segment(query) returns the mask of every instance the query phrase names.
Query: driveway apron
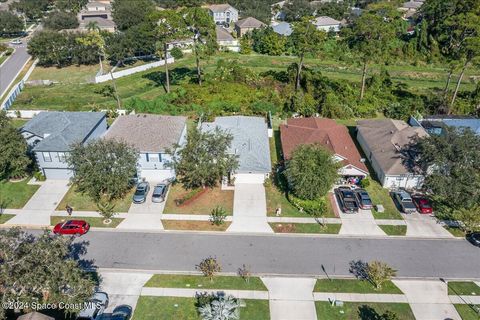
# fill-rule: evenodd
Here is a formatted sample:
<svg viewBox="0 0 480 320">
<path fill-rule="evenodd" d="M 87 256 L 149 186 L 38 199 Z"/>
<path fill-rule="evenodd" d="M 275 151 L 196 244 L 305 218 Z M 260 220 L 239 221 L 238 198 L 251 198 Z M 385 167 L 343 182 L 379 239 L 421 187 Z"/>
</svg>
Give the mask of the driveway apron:
<svg viewBox="0 0 480 320">
<path fill-rule="evenodd" d="M 414 214 L 402 214 L 405 220 L 407 225 L 407 231 L 406 236 L 417 237 L 440 238 L 454 238 L 454 236 L 439 224 L 434 217 L 424 214 L 412 213 Z"/>
<path fill-rule="evenodd" d="M 359 212 L 354 214 L 345 214 L 339 210 L 342 224 L 339 234 L 342 235 L 369 236 L 386 236 L 382 229 L 378 226 L 370 210 L 359 210 Z"/>
</svg>

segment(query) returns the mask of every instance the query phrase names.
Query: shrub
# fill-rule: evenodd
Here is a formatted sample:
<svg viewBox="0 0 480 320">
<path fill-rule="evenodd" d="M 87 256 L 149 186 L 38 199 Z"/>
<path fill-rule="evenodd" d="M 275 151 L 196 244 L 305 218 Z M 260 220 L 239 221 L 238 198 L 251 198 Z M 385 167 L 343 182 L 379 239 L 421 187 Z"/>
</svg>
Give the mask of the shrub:
<svg viewBox="0 0 480 320">
<path fill-rule="evenodd" d="M 202 320 L 230 320 L 239 319 L 239 303 L 237 299 L 231 295 L 226 295 L 220 291 L 219 293 L 208 295 L 212 297 L 203 297 L 199 299 L 197 297 L 197 309 L 200 316 Z M 206 302 L 202 305 L 199 305 L 201 302 Z M 203 301 L 198 301 L 201 299 Z"/>
<path fill-rule="evenodd" d="M 178 60 L 184 57 L 184 55 L 181 49 L 177 47 L 174 47 L 170 52 L 171 56 L 176 60 Z"/>
<path fill-rule="evenodd" d="M 289 195 L 289 200 L 297 209 L 315 217 L 319 217 L 325 215 L 327 211 L 327 208 L 326 199 L 324 198 L 317 199 L 313 200 L 306 200 L 300 199 L 291 195 Z"/>
<path fill-rule="evenodd" d="M 204 276 L 209 278 L 212 283 L 213 279 L 216 273 L 221 272 L 221 266 L 216 259 L 217 258 L 210 257 L 203 259 L 196 267 L 197 270 L 201 271 L 204 275 Z"/>
<path fill-rule="evenodd" d="M 243 264 L 241 268 L 238 269 L 238 274 L 246 283 L 250 283 L 249 282 L 251 276 L 251 273 L 250 268 Z"/>
<path fill-rule="evenodd" d="M 38 181 L 45 181 L 46 179 L 46 178 L 41 171 L 38 171 L 34 173 L 34 178 Z"/>
<path fill-rule="evenodd" d="M 375 287 L 376 289 L 380 289 L 383 283 L 390 280 L 392 277 L 396 276 L 396 270 L 392 268 L 387 264 L 383 262 L 379 261 L 372 261 L 368 263 L 366 269 L 366 273 L 369 280 Z"/>
<path fill-rule="evenodd" d="M 366 177 L 360 181 L 360 186 L 363 188 L 368 188 L 366 187 L 370 186 L 371 183 L 370 178 Z"/>
<path fill-rule="evenodd" d="M 112 203 L 108 201 L 104 200 L 99 200 L 96 205 L 100 215 L 104 218 L 104 223 L 108 224 L 109 223 L 111 222 L 111 218 L 116 214 L 114 211 L 115 205 Z"/>
<path fill-rule="evenodd" d="M 212 211 L 210 217 L 210 222 L 214 225 L 219 226 L 223 224 L 224 224 L 226 217 L 227 216 L 226 211 L 223 207 L 217 206 Z"/>
</svg>

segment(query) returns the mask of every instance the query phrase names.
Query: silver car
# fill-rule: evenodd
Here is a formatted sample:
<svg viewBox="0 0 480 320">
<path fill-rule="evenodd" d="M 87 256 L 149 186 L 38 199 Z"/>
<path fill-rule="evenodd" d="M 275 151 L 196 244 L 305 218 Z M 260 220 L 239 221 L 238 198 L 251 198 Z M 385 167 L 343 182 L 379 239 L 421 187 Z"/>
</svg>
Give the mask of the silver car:
<svg viewBox="0 0 480 320">
<path fill-rule="evenodd" d="M 392 197 L 398 205 L 403 213 L 410 214 L 417 212 L 417 210 L 409 193 L 404 190 L 399 189 L 401 190 L 393 191 L 392 193 Z"/>
<path fill-rule="evenodd" d="M 165 201 L 166 196 L 168 191 L 168 185 L 163 183 L 159 183 L 161 184 L 158 184 L 154 187 L 152 197 L 152 202 L 156 203 L 160 203 L 164 201 Z"/>
<path fill-rule="evenodd" d="M 94 296 L 85 304 L 86 307 L 78 313 L 76 320 L 97 320 L 101 318 L 105 310 L 108 306 L 109 300 L 107 292 L 95 292 Z"/>
<path fill-rule="evenodd" d="M 150 190 L 150 186 L 148 182 L 141 182 L 137 185 L 136 190 L 133 196 L 133 203 L 139 204 L 145 202 L 149 191 Z"/>
</svg>

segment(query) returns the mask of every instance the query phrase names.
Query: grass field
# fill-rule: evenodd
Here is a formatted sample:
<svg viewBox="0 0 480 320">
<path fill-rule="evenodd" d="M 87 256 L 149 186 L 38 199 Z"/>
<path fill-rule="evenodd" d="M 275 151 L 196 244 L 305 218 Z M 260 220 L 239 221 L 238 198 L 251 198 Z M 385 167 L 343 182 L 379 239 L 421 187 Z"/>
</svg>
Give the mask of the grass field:
<svg viewBox="0 0 480 320">
<path fill-rule="evenodd" d="M 395 219 L 404 220 L 400 213 L 397 209 L 392 199 L 389 194 L 388 190 L 384 188 L 377 182 L 371 179 L 371 182 L 369 186 L 365 188 L 370 196 L 374 205 L 380 204 L 384 206 L 385 212 L 377 212 L 376 210 L 372 210 L 373 215 L 375 219 Z"/>
<path fill-rule="evenodd" d="M 165 230 L 183 230 L 188 231 L 186 230 L 197 231 L 224 231 L 230 226 L 231 222 L 225 222 L 221 225 L 218 226 L 213 224 L 209 221 L 203 221 L 181 220 L 161 220 Z"/>
<path fill-rule="evenodd" d="M 215 276 L 212 283 L 208 278 L 201 275 L 178 275 L 156 274 L 144 285 L 147 287 L 180 288 L 203 289 L 242 290 L 249 290 L 266 291 L 267 289 L 260 278 L 256 277 L 250 277 L 248 284 L 245 280 L 238 276 Z"/>
<path fill-rule="evenodd" d="M 407 227 L 406 225 L 379 225 L 379 226 L 387 235 L 392 236 L 404 236 L 406 235 Z"/>
<path fill-rule="evenodd" d="M 73 185 L 58 205 L 56 210 L 65 210 L 65 207 L 68 205 L 72 207 L 74 211 L 98 211 L 96 204 L 87 196 L 75 191 L 75 187 Z M 121 199 L 114 201 L 115 205 L 115 212 L 119 213 L 129 212 L 128 211 L 132 202 L 132 197 L 135 189 L 133 189 L 128 193 Z"/>
<path fill-rule="evenodd" d="M 28 185 L 27 183 L 31 178 L 25 178 L 27 179 L 17 182 L 0 181 L 0 207 L 4 208 L 17 209 L 21 209 L 28 201 L 38 189 L 40 187 L 37 185 Z"/>
<path fill-rule="evenodd" d="M 180 206 L 176 206 L 175 200 L 181 198 L 190 191 L 183 189 L 183 187 L 179 184 L 173 184 L 170 188 L 166 204 L 165 205 L 164 213 L 173 214 L 194 214 L 209 215 L 214 208 L 218 206 L 223 207 L 226 211 L 227 215 L 233 215 L 233 202 L 234 192 L 230 190 L 226 190 L 222 191 L 218 186 L 212 189 L 208 189 L 207 192 L 201 195 L 190 203 Z"/>
<path fill-rule="evenodd" d="M 448 284 L 448 294 L 451 295 L 480 295 L 480 287 L 473 282 L 469 281 L 462 282 L 458 281 L 449 281 Z"/>
<path fill-rule="evenodd" d="M 125 219 L 119 218 L 112 218 L 112 222 L 108 225 L 103 223 L 104 218 L 98 217 L 83 217 L 79 216 L 69 217 L 56 216 L 52 216 L 51 219 L 51 225 L 54 226 L 59 223 L 71 219 L 76 219 L 83 220 L 90 224 L 91 227 L 102 228 L 115 228 Z"/>
<path fill-rule="evenodd" d="M 343 293 L 356 293 L 367 294 L 371 293 L 384 294 L 402 294 L 402 292 L 393 282 L 389 281 L 383 283 L 381 288 L 377 290 L 374 287 L 371 283 L 365 280 L 349 279 L 335 279 L 331 280 L 325 279 L 318 279 L 314 288 L 314 292 L 320 292 Z"/>
<path fill-rule="evenodd" d="M 11 123 L 15 128 L 19 128 L 26 124 L 29 120 L 27 119 L 23 119 L 13 118 L 11 119 Z"/>
<path fill-rule="evenodd" d="M 192 298 L 162 297 L 155 297 L 141 296 L 138 301 L 133 318 L 133 320 L 170 320 L 174 319 L 183 320 L 201 320 L 196 310 L 195 305 L 196 300 Z M 266 300 L 244 300 L 245 306 L 240 309 L 240 320 L 264 320 L 270 318 L 269 309 L 269 302 Z"/>
<path fill-rule="evenodd" d="M 0 224 L 4 224 L 5 223 L 9 220 L 14 217 L 14 215 L 6 214 L 0 214 Z"/>
<path fill-rule="evenodd" d="M 480 305 L 474 306 L 464 304 L 460 305 L 456 304 L 454 305 L 457 311 L 463 320 L 476 320 L 480 319 Z M 477 310 L 473 309 L 476 308 Z"/>
<path fill-rule="evenodd" d="M 342 224 L 326 224 L 323 226 L 319 224 L 315 223 L 269 223 L 275 233 L 298 233 L 321 234 L 338 234 Z"/>
<path fill-rule="evenodd" d="M 317 301 L 315 304 L 318 319 L 325 320 L 365 320 L 382 319 L 379 317 L 387 311 L 395 312 L 399 320 L 416 320 L 409 305 L 405 303 L 361 303 L 345 302 L 343 307 L 332 307 L 329 302 Z"/>
</svg>

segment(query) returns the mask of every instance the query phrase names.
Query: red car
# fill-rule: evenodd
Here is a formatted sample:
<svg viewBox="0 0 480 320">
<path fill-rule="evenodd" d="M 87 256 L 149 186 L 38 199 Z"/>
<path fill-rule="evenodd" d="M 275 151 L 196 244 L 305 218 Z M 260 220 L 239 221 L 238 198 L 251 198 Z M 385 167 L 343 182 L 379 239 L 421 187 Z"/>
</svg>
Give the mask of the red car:
<svg viewBox="0 0 480 320">
<path fill-rule="evenodd" d="M 418 212 L 422 214 L 429 214 L 433 213 L 433 209 L 430 200 L 424 197 L 420 196 L 412 196 L 412 199 L 416 207 Z"/>
<path fill-rule="evenodd" d="M 86 221 L 80 220 L 70 220 L 63 222 L 59 223 L 54 227 L 53 231 L 55 234 L 74 235 L 82 235 L 88 232 L 90 226 Z"/>
</svg>

